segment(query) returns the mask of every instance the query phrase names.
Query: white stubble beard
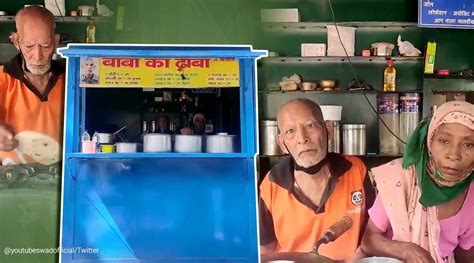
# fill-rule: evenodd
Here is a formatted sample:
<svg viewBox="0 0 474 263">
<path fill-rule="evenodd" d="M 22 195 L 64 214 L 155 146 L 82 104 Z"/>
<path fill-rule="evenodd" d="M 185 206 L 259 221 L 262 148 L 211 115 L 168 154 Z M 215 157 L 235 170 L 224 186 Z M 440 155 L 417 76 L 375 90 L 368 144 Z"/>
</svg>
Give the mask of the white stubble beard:
<svg viewBox="0 0 474 263">
<path fill-rule="evenodd" d="M 27 63 L 26 62 L 26 66 L 29 71 L 34 75 L 43 75 L 47 73 L 50 70 L 51 64 L 46 65 L 39 68 L 37 67 L 34 68 L 32 67 Z"/>
</svg>

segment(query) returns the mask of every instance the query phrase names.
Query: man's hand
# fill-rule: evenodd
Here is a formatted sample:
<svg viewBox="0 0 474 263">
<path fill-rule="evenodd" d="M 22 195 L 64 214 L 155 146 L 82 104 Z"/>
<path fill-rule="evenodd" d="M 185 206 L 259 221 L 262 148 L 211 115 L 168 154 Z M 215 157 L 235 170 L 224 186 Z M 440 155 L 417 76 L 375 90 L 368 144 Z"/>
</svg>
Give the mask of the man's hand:
<svg viewBox="0 0 474 263">
<path fill-rule="evenodd" d="M 10 151 L 17 147 L 17 142 L 13 139 L 14 135 L 14 131 L 13 131 L 12 127 L 4 123 L 0 123 L 0 151 Z"/>
<path fill-rule="evenodd" d="M 407 242 L 402 245 L 403 247 L 403 252 L 404 250 L 402 257 L 403 257 L 403 261 L 409 263 L 433 263 L 435 262 L 428 251 L 427 251 L 415 243 Z"/>
</svg>

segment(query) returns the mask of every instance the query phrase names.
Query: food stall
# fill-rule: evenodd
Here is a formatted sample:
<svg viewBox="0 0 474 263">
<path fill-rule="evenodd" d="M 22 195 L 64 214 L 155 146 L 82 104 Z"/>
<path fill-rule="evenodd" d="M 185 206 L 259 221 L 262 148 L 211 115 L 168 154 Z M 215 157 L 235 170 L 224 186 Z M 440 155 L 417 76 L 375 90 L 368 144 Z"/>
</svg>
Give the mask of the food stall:
<svg viewBox="0 0 474 263">
<path fill-rule="evenodd" d="M 58 52 L 67 58 L 67 98 L 65 131 L 61 245 L 63 249 L 61 256 L 62 262 L 103 262 L 107 261 L 174 262 L 258 262 L 255 158 L 256 150 L 256 60 L 267 52 L 254 51 L 248 46 L 212 46 L 88 45 L 72 44 Z M 153 95 L 155 104 L 177 104 L 177 123 L 182 116 L 185 121 L 198 114 L 187 112 L 199 106 L 195 99 L 210 90 L 200 111 L 206 108 L 215 121 L 206 123 L 206 132 L 202 135 L 181 135 L 176 128 L 174 133 L 162 136 L 154 130 L 147 132 L 139 128 L 143 122 L 149 129 L 150 114 L 155 112 L 140 112 L 143 94 L 147 91 L 160 93 L 160 89 L 177 90 L 180 98 L 163 103 L 164 95 Z M 133 150 L 120 150 L 117 144 L 102 141 L 101 132 L 112 119 L 117 123 L 109 134 L 119 137 L 111 142 L 137 144 Z M 232 143 L 212 145 L 213 136 L 223 136 L 216 139 L 231 138 Z M 186 147 L 193 144 L 193 139 L 199 138 L 198 148 Z M 95 147 L 89 148 L 86 142 L 94 142 Z M 88 68 L 92 60 L 96 67 Z M 227 137 L 222 132 L 233 134 Z M 220 108 L 211 108 L 218 104 Z"/>
</svg>

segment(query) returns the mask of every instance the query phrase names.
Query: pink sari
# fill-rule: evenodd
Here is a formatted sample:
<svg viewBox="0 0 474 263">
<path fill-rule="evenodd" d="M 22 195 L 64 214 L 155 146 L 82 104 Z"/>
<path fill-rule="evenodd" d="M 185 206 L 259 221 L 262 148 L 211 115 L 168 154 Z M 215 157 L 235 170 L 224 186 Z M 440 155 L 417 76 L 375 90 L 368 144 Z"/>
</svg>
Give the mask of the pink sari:
<svg viewBox="0 0 474 263">
<path fill-rule="evenodd" d="M 391 162 L 372 169 L 379 192 L 378 194 L 382 201 L 393 231 L 393 240 L 416 243 L 428 251 L 436 262 L 454 262 L 453 256 L 450 256 L 447 261 L 443 260 L 440 255 L 439 243 L 440 227 L 437 217 L 437 207 L 435 206 L 424 208 L 418 201 L 421 193 L 419 187 L 418 188 L 414 165 L 405 171 L 402 167 L 402 159 L 398 159 Z"/>
</svg>

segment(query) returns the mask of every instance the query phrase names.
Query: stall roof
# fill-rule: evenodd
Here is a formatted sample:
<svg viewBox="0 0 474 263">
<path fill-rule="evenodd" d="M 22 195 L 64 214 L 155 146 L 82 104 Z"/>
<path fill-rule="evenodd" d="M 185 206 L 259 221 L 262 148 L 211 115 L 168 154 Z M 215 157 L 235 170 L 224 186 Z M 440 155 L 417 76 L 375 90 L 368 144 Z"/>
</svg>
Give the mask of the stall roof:
<svg viewBox="0 0 474 263">
<path fill-rule="evenodd" d="M 256 58 L 268 55 L 266 50 L 253 50 L 250 45 L 238 45 L 234 46 L 226 45 L 149 45 L 111 44 L 68 44 L 67 47 L 58 49 L 58 53 L 67 57 L 79 57 L 83 56 L 100 57 L 172 57 L 193 58 L 197 57 L 236 58 Z"/>
</svg>

